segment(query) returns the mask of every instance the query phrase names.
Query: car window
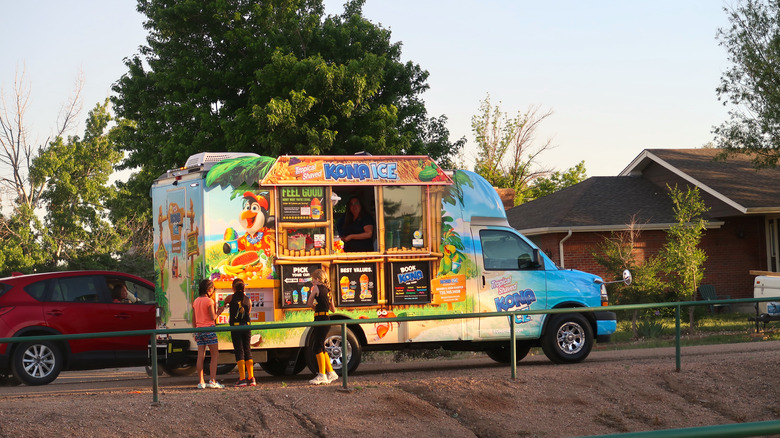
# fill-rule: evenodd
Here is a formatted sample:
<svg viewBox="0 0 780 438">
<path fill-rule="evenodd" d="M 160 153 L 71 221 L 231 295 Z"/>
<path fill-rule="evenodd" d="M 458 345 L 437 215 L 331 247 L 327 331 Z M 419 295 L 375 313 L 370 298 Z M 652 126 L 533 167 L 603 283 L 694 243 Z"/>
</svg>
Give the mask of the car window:
<svg viewBox="0 0 780 438">
<path fill-rule="evenodd" d="M 91 276 L 80 276 L 78 277 L 65 277 L 52 280 L 52 293 L 49 301 L 72 302 L 99 302 L 100 281 L 101 283 L 103 278 Z"/>
<path fill-rule="evenodd" d="M 112 296 L 112 303 L 133 304 L 138 303 L 153 304 L 155 301 L 155 293 L 153 289 L 145 285 L 126 278 L 119 277 L 107 276 L 105 281 Z M 117 291 L 123 285 L 127 291 L 127 296 L 122 298 Z"/>
<path fill-rule="evenodd" d="M 1 296 L 8 290 L 10 290 L 11 286 L 3 283 L 0 283 L 0 296 Z"/>
<path fill-rule="evenodd" d="M 517 235 L 510 232 L 499 230 L 480 230 L 480 239 L 482 246 L 484 266 L 486 270 L 515 270 L 531 268 L 531 263 L 533 251 L 531 247 Z"/>
<path fill-rule="evenodd" d="M 39 301 L 45 301 L 46 288 L 49 282 L 48 280 L 43 280 L 45 281 L 40 281 L 27 285 L 24 289 L 27 293 L 29 295 Z"/>
</svg>

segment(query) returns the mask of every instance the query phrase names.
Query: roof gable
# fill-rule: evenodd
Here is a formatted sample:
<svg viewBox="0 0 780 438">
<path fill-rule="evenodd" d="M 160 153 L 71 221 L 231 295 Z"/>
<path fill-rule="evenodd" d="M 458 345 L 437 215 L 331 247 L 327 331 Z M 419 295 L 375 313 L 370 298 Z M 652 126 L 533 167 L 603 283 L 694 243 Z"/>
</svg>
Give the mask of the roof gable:
<svg viewBox="0 0 780 438">
<path fill-rule="evenodd" d="M 633 162 L 620 173 L 621 176 L 640 175 L 651 165 L 658 165 L 673 173 L 687 182 L 696 186 L 701 190 L 727 204 L 744 214 L 757 213 L 780 213 L 780 169 L 754 169 L 750 157 L 745 155 L 737 155 L 724 160 L 715 160 L 716 155 L 723 151 L 712 148 L 703 148 L 701 149 L 651 149 L 643 151 Z"/>
</svg>

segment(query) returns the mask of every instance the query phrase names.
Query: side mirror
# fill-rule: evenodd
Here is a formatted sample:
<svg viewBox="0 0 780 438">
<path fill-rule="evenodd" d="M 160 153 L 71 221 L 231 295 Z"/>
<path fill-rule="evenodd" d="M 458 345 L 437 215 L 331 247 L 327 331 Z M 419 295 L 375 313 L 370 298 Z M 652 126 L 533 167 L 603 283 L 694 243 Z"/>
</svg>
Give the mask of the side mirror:
<svg viewBox="0 0 780 438">
<path fill-rule="evenodd" d="M 623 283 L 627 286 L 629 286 L 632 282 L 632 276 L 631 272 L 627 269 L 625 270 L 624 270 L 622 275 L 623 277 Z"/>
</svg>

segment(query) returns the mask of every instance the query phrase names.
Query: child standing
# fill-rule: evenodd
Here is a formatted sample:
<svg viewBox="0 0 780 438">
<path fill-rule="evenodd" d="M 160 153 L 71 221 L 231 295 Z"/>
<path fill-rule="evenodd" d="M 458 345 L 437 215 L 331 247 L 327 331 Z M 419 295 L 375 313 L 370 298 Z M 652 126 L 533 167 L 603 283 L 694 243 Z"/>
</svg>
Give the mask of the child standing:
<svg viewBox="0 0 780 438">
<path fill-rule="evenodd" d="M 330 319 L 328 312 L 334 312 L 335 308 L 331 298 L 330 290 L 327 275 L 323 269 L 317 269 L 312 274 L 312 281 L 313 285 L 306 304 L 314 309 L 314 321 L 329 321 Z M 314 350 L 318 365 L 318 374 L 309 382 L 315 385 L 328 384 L 338 379 L 338 375 L 334 372 L 329 355 L 325 350 L 324 343 L 331 326 L 324 325 L 313 327 L 313 342 Z"/>
<path fill-rule="evenodd" d="M 250 330 L 230 332 L 233 345 L 239 373 L 239 379 L 235 386 L 237 387 L 256 386 L 256 382 L 253 374 L 253 367 L 254 365 L 251 353 L 250 340 Z M 232 286 L 234 293 L 225 299 L 225 304 L 229 309 L 229 326 L 244 326 L 249 324 L 252 301 L 245 293 L 245 284 L 242 279 L 237 278 L 233 281 Z"/>
<path fill-rule="evenodd" d="M 196 368 L 199 376 L 200 382 L 197 387 L 198 389 L 213 388 L 217 389 L 224 388 L 224 385 L 216 381 L 217 368 L 218 364 L 218 342 L 216 332 L 196 332 L 194 336 L 198 347 L 197 364 Z M 192 323 L 194 328 L 205 327 L 214 327 L 216 318 L 215 303 L 213 299 L 215 288 L 213 282 L 207 279 L 203 279 L 199 284 L 199 297 L 194 300 L 192 305 L 193 309 L 193 319 Z M 204 380 L 204 364 L 206 347 L 209 347 L 210 359 L 210 380 L 207 385 Z"/>
</svg>

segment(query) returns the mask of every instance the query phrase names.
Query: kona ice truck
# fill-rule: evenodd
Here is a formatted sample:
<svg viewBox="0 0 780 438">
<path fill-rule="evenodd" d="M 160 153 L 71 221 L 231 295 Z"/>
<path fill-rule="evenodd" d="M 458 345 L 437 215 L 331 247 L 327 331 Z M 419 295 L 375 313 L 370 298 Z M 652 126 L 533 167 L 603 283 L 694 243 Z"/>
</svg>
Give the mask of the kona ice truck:
<svg viewBox="0 0 780 438">
<path fill-rule="evenodd" d="M 342 339 L 340 326 L 333 325 L 325 344 L 337 373 L 341 371 L 342 347 L 347 349 L 348 372 L 358 368 L 362 351 L 441 347 L 450 350 L 482 351 L 498 362 L 510 362 L 510 317 L 499 317 L 375 322 L 385 318 L 604 306 L 608 303 L 603 279 L 581 271 L 560 269 L 528 239 L 509 226 L 501 200 L 493 187 L 479 175 L 464 170 L 444 171 L 428 156 L 282 156 L 277 158 L 235 153 L 202 153 L 190 157 L 184 167 L 168 171 L 153 182 L 154 244 L 157 294 L 164 328 L 191 328 L 192 306 L 201 278 L 213 279 L 219 301 L 231 294 L 232 279 L 243 278 L 252 304 L 252 347 L 255 362 L 272 375 L 294 374 L 306 367 L 317 370 L 309 328 L 263 329 L 268 323 L 313 321 L 313 311 L 306 306 L 312 273 L 318 267 L 328 271 L 336 309 L 331 319 L 349 321 L 346 340 Z M 616 329 L 616 315 L 608 310 L 549 314 L 516 315 L 516 360 L 524 358 L 532 346 L 540 346 L 549 359 L 557 363 L 574 363 L 586 359 L 595 341 L 605 341 Z M 345 212 L 347 200 L 358 197 L 374 219 L 373 250 L 359 253 L 346 252 L 334 225 Z M 191 333 L 171 334 L 160 344 L 160 366 L 172 375 L 193 370 L 197 351 Z M 220 371 L 229 371 L 235 364 L 229 332 L 219 332 Z M 218 324 L 227 324 L 227 312 L 218 316 Z"/>
</svg>

